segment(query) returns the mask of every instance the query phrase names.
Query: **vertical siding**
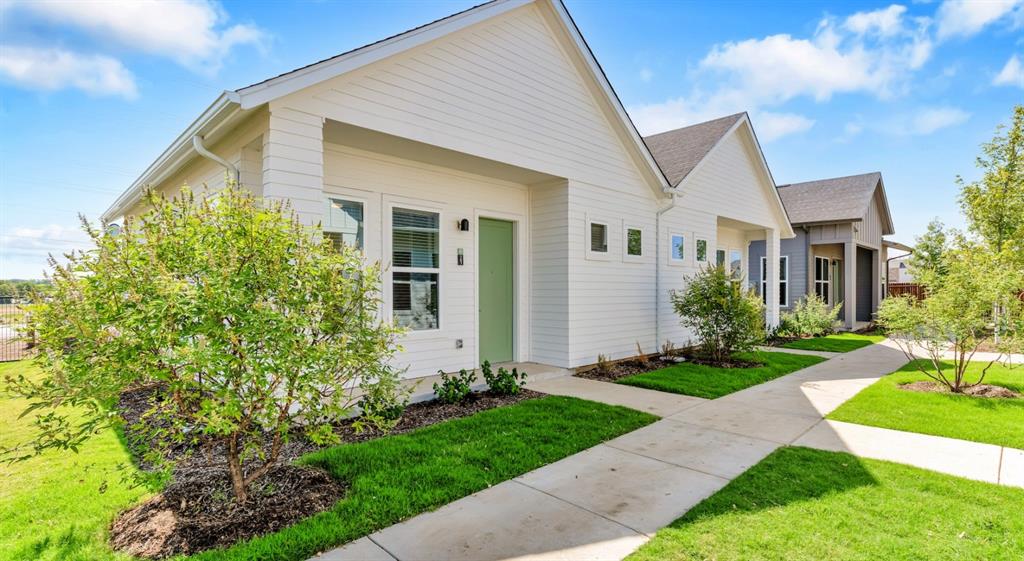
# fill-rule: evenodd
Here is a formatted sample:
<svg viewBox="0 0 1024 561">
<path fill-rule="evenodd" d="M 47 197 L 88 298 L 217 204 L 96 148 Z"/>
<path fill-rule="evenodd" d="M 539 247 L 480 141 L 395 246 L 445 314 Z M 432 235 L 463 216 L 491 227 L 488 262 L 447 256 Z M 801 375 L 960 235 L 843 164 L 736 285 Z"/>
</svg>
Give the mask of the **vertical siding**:
<svg viewBox="0 0 1024 561">
<path fill-rule="evenodd" d="M 789 264 L 789 298 L 786 306 L 779 306 L 784 309 L 791 309 L 796 301 L 807 293 L 808 279 L 807 239 L 807 235 L 803 229 L 795 229 L 796 237 L 792 239 L 785 239 L 781 240 L 780 256 L 788 256 Z M 761 259 L 765 254 L 765 242 L 761 240 L 755 240 L 750 243 L 749 260 L 752 272 L 750 279 L 750 286 L 760 293 L 760 267 Z"/>
<path fill-rule="evenodd" d="M 879 207 L 879 198 L 876 194 L 872 199 L 871 203 L 862 221 L 854 225 L 855 229 L 854 237 L 856 241 L 870 245 L 875 248 L 881 248 L 882 234 L 882 219 Z"/>
<path fill-rule="evenodd" d="M 527 186 L 335 144 L 326 143 L 324 155 L 324 187 L 317 203 L 321 209 L 327 196 L 346 197 L 364 203 L 364 245 L 368 258 L 389 265 L 391 256 L 385 254 L 389 233 L 384 231 L 390 205 L 431 208 L 440 211 L 441 243 L 440 330 L 436 332 L 412 332 L 400 342 L 405 349 L 396 359 L 398 367 L 408 368 L 406 377 L 418 377 L 433 374 L 440 370 L 450 371 L 475 367 L 477 358 L 477 262 L 476 251 L 477 215 L 489 215 L 516 221 L 517 248 L 516 281 L 518 295 L 516 345 L 517 359 L 529 359 L 530 291 L 530 260 L 526 258 L 530 228 Z M 456 220 L 470 219 L 471 227 L 469 233 L 455 229 Z M 457 265 L 457 253 L 460 248 L 464 251 L 464 266 Z M 462 339 L 463 349 L 456 348 L 456 341 Z"/>
<path fill-rule="evenodd" d="M 569 188 L 566 180 L 551 184 L 530 187 L 530 225 L 531 297 L 531 360 L 553 365 L 569 366 L 571 362 L 569 316 L 570 318 L 569 255 Z"/>
</svg>

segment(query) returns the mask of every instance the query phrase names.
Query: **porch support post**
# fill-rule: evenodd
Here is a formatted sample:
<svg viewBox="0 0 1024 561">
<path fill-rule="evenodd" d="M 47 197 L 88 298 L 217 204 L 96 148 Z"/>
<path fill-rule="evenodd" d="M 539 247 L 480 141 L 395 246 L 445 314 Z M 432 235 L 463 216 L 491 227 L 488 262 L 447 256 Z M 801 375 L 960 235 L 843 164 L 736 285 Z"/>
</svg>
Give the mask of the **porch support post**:
<svg viewBox="0 0 1024 561">
<path fill-rule="evenodd" d="M 856 244 L 851 241 L 844 242 L 844 277 L 843 281 L 844 289 L 844 321 L 847 329 L 854 329 L 856 317 Z"/>
<path fill-rule="evenodd" d="M 872 293 L 872 313 L 877 312 L 882 298 L 883 298 L 882 292 L 883 264 L 882 257 L 883 251 L 879 249 L 873 251 L 872 270 L 872 278 L 873 282 Z"/>
<path fill-rule="evenodd" d="M 779 298 L 780 235 L 778 229 L 765 229 L 765 237 L 766 257 L 765 261 L 766 287 L 765 299 L 766 305 L 766 324 L 770 327 L 777 327 L 780 321 Z"/>
<path fill-rule="evenodd" d="M 286 107 L 276 107 L 272 105 L 269 120 L 269 129 L 264 137 L 263 154 L 263 197 L 268 200 L 288 200 L 303 223 L 312 225 L 322 221 L 326 206 L 323 197 L 323 118 Z"/>
</svg>

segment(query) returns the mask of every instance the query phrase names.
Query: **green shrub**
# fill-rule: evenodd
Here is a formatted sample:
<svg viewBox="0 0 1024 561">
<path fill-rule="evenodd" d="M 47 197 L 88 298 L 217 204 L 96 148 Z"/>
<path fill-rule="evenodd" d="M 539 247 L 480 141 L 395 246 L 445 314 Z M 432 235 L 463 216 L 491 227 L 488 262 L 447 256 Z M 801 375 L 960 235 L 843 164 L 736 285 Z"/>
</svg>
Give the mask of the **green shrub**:
<svg viewBox="0 0 1024 561">
<path fill-rule="evenodd" d="M 820 297 L 816 294 L 810 294 L 797 301 L 791 312 L 783 313 L 776 334 L 782 337 L 811 337 L 824 335 L 834 332 L 839 324 L 838 315 L 840 311 L 840 305 L 831 307 Z"/>
<path fill-rule="evenodd" d="M 489 361 L 484 361 L 481 367 L 482 374 L 491 392 L 497 395 L 505 396 L 518 394 L 522 386 L 524 386 L 527 375 L 525 372 L 521 373 L 514 367 L 511 372 L 500 366 L 496 374 L 493 372 Z"/>
<path fill-rule="evenodd" d="M 368 424 L 385 432 L 390 431 L 397 423 L 408 404 L 412 388 L 402 388 L 399 373 L 388 368 L 378 379 L 362 384 L 363 395 L 359 403 L 361 414 L 354 424 L 355 429 L 359 432 L 365 429 L 365 425 Z"/>
<path fill-rule="evenodd" d="M 450 374 L 440 371 L 441 383 L 434 383 L 432 387 L 439 401 L 450 404 L 458 403 L 470 395 L 472 391 L 471 388 L 472 384 L 475 380 L 475 376 L 473 372 L 461 369 L 458 374 Z"/>
<path fill-rule="evenodd" d="M 703 354 L 714 361 L 725 361 L 735 352 L 751 351 L 765 339 L 763 303 L 755 292 L 743 288 L 739 282 L 735 282 L 722 266 L 708 266 L 688 279 L 686 289 L 672 292 L 672 303 L 684 326 L 693 330 L 700 339 Z"/>
</svg>

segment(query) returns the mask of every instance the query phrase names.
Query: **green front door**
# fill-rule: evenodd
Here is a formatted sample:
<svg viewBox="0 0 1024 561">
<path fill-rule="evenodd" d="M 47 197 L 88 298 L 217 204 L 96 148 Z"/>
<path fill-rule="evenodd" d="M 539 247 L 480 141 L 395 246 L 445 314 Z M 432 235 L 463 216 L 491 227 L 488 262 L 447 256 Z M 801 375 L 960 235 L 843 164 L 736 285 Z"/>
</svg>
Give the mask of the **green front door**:
<svg viewBox="0 0 1024 561">
<path fill-rule="evenodd" d="M 513 361 L 514 268 L 514 230 L 512 222 L 482 218 L 479 222 L 479 315 L 480 361 L 487 360 L 493 363 Z"/>
</svg>

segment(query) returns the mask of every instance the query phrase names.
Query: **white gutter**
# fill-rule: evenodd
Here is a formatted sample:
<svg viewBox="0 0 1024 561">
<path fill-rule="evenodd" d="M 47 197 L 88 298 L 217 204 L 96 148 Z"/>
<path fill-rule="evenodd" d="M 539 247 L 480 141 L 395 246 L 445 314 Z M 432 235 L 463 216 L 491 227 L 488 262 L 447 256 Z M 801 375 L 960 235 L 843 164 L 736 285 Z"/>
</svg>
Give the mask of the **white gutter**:
<svg viewBox="0 0 1024 561">
<path fill-rule="evenodd" d="M 203 136 L 197 134 L 192 137 L 192 143 L 195 150 L 199 155 L 207 158 L 225 167 L 231 179 L 237 183 L 239 180 L 239 172 L 236 166 L 224 159 L 208 150 L 203 143 Z"/>
<path fill-rule="evenodd" d="M 673 193 L 668 206 L 656 212 L 656 241 L 655 264 L 656 269 L 655 273 L 655 353 L 659 349 L 661 344 L 660 329 L 660 310 L 661 290 L 660 285 L 661 267 L 660 260 L 661 256 L 660 247 L 661 234 L 660 223 L 661 216 L 668 211 L 675 208 L 676 199 Z"/>
</svg>

